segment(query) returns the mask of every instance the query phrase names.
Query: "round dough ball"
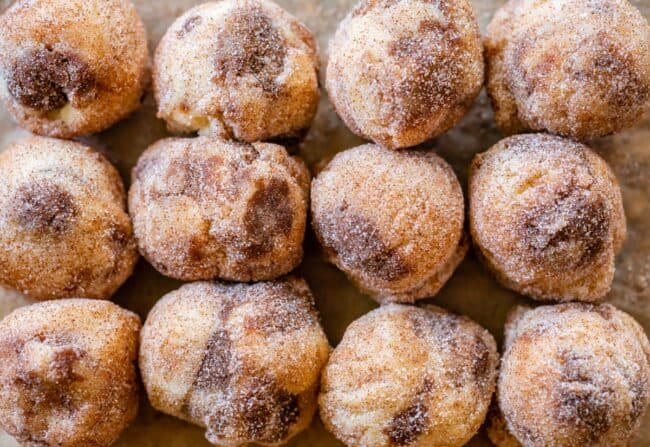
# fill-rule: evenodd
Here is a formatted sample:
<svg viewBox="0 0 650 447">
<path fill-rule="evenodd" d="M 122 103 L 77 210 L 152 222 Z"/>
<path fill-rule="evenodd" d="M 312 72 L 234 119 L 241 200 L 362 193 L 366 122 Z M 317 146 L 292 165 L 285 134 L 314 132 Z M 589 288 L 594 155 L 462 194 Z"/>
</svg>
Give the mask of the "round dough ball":
<svg viewBox="0 0 650 447">
<path fill-rule="evenodd" d="M 67 138 L 102 131 L 128 115 L 140 106 L 140 100 L 148 83 L 149 59 L 145 29 L 132 3 L 128 0 L 18 0 L 0 18 L 0 97 L 18 124 L 34 133 L 61 138 Z"/>
<path fill-rule="evenodd" d="M 305 281 L 296 277 L 281 280 L 252 284 L 225 284 L 204 282 L 188 284 L 162 298 L 153 308 L 143 328 L 140 353 L 140 370 L 152 405 L 158 410 L 207 428 L 206 438 L 215 445 L 239 446 L 252 442 L 264 445 L 279 445 L 309 425 L 317 406 L 316 399 L 319 377 L 329 355 L 329 345 L 320 324 L 311 293 Z"/>
<path fill-rule="evenodd" d="M 175 132 L 198 132 L 250 142 L 275 138 L 292 138 L 302 136 L 310 126 L 317 110 L 319 99 L 317 46 L 311 31 L 290 14 L 271 1 L 263 0 L 224 0 L 217 2 L 209 2 L 193 8 L 177 19 L 164 36 L 156 52 L 154 66 L 154 89 L 158 104 L 158 116 L 166 121 L 169 129 Z"/>
<path fill-rule="evenodd" d="M 51 299 L 83 296 L 87 298 L 109 298 L 131 275 L 138 256 L 131 221 L 125 209 L 125 193 L 121 178 L 113 166 L 99 153 L 79 143 L 40 137 L 27 137 L 9 146 L 0 156 L 0 283 L 36 299 Z"/>
<path fill-rule="evenodd" d="M 312 183 L 312 224 L 328 261 L 340 268 L 360 289 L 380 302 L 410 302 L 435 295 L 450 277 L 467 252 L 468 244 L 464 234 L 464 202 L 461 187 L 451 167 L 441 158 L 432 152 L 406 150 L 392 151 L 376 145 L 364 145 L 338 154 Z"/>
<path fill-rule="evenodd" d="M 608 293 L 612 284 L 615 268 L 615 255 L 621 250 L 626 234 L 626 224 L 620 188 L 614 174 L 604 160 L 585 145 L 549 135 L 536 134 L 515 136 L 503 140 L 486 152 L 475 156 L 470 171 L 470 224 L 472 236 L 482 258 L 503 285 L 517 292 L 535 299 L 549 301 L 598 301 Z"/>
<path fill-rule="evenodd" d="M 592 446 L 625 447 L 634 433 L 639 427 L 650 398 L 650 344 L 642 328 L 633 318 L 610 305 L 598 305 L 573 303 L 553 306 L 544 306 L 533 310 L 518 308 L 509 318 L 506 328 L 506 342 L 498 386 L 498 401 L 506 422 L 507 430 L 527 447 L 546 447 L 551 446 L 574 447 Z"/>
<path fill-rule="evenodd" d="M 341 342 L 332 354 L 323 374 L 319 399 L 321 417 L 327 429 L 349 447 L 460 447 L 470 440 L 484 420 L 494 391 L 498 358 L 495 341 L 487 331 L 466 317 L 457 316 L 434 306 L 420 308 L 396 304 L 390 304 L 373 311 L 351 324 L 346 331 Z"/>
<path fill-rule="evenodd" d="M 68 299 L 41 303 L 20 308 L 0 321 L 0 426 L 25 447 L 106 447 L 112 444 L 136 416 L 139 402 L 136 367 L 140 321 L 138 316 L 107 301 L 80 299 Z"/>
<path fill-rule="evenodd" d="M 133 171 L 133 183 L 129 193 L 129 205 L 140 250 L 144 257 L 162 274 L 181 280 L 207 280 L 216 278 L 244 282 L 274 279 L 293 270 L 301 262 L 306 221 L 309 181 L 309 174 L 302 160 L 290 156 L 282 146 L 266 143 L 238 143 L 200 137 L 191 139 L 166 139 L 158 142 L 144 152 Z"/>
<path fill-rule="evenodd" d="M 456 124 L 465 114 L 482 88 L 484 76 L 483 50 L 479 29 L 470 2 L 466 0 L 420 0 L 406 1 L 384 0 L 362 0 L 340 25 L 330 45 L 330 55 L 326 80 L 327 90 L 336 110 L 350 129 L 360 136 L 392 149 L 413 146 L 441 135 Z"/>
<path fill-rule="evenodd" d="M 511 0 L 496 13 L 488 29 L 485 41 L 487 66 L 487 88 L 495 110 L 497 124 L 504 133 L 511 134 L 529 130 L 544 131 L 576 139 L 585 140 L 606 135 L 634 125 L 642 116 L 650 98 L 650 28 L 647 21 L 628 0 L 577 1 L 573 0 Z"/>
</svg>

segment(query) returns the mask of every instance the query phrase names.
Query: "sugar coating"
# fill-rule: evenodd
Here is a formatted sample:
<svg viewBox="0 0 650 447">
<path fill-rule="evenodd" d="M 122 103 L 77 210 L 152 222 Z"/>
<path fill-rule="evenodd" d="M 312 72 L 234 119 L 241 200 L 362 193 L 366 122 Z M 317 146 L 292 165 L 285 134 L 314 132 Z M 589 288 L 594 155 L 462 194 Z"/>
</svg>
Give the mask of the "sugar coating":
<svg viewBox="0 0 650 447">
<path fill-rule="evenodd" d="M 395 304 L 388 304 L 363 316 L 348 327 L 341 342 L 333 352 L 322 376 L 319 400 L 320 415 L 327 429 L 349 447 L 393 447 L 398 446 L 421 447 L 458 447 L 464 445 L 476 432 L 484 420 L 495 386 L 498 358 L 495 341 L 487 331 L 466 317 L 457 316 L 435 306 L 418 307 Z"/>
<path fill-rule="evenodd" d="M 507 134 L 518 133 L 531 130 L 548 132 L 582 140 L 603 136 L 633 126 L 641 118 L 650 98 L 650 26 L 640 12 L 626 0 L 591 0 L 585 1 L 563 0 L 511 0 L 497 12 L 488 28 L 485 40 L 487 67 L 487 88 L 493 102 L 498 126 Z"/>
<path fill-rule="evenodd" d="M 618 181 L 605 161 L 587 146 L 558 137 L 540 134 L 529 134 L 510 137 L 502 140 L 486 152 L 476 156 L 471 165 L 469 186 L 470 210 L 469 214 L 472 237 L 481 257 L 503 285 L 534 299 L 556 301 L 599 301 L 610 291 L 614 275 L 616 254 L 621 250 L 626 234 L 626 223 Z"/>
<path fill-rule="evenodd" d="M 149 81 L 149 60 L 145 28 L 130 0 L 18 0 L 0 16 L 0 98 L 18 124 L 34 133 L 61 138 L 69 138 L 104 130 L 123 118 L 140 106 L 140 99 Z"/>
<path fill-rule="evenodd" d="M 389 148 L 400 148 L 413 146 L 440 135 L 452 127 L 464 116 L 483 86 L 484 66 L 479 29 L 470 2 L 466 0 L 413 1 L 409 0 L 362 0 L 341 23 L 330 45 L 326 80 L 327 90 L 337 112 L 354 133 Z"/>
<path fill-rule="evenodd" d="M 639 427 L 650 398 L 650 344 L 642 328 L 632 317 L 607 304 L 600 305 L 573 303 L 531 309 L 519 307 L 511 314 L 506 325 L 506 341 L 497 390 L 498 402 L 506 422 L 506 430 L 524 446 L 531 447 L 627 446 L 631 437 Z M 499 447 L 513 445 L 511 440 Z"/>
<path fill-rule="evenodd" d="M 344 271 L 359 288 L 381 302 L 409 302 L 435 295 L 450 277 L 467 252 L 468 244 L 463 232 L 464 204 L 461 187 L 451 167 L 433 152 L 406 150 L 397 152 L 374 145 L 364 145 L 338 154 L 312 182 L 311 203 L 313 227 L 328 260 Z"/>
<path fill-rule="evenodd" d="M 136 367 L 140 321 L 136 315 L 110 302 L 84 299 L 67 299 L 36 304 L 20 308 L 3 319 L 0 326 L 0 426 L 25 447 L 107 447 L 117 439 L 122 431 L 136 417 L 139 400 Z"/>
<path fill-rule="evenodd" d="M 18 290 L 35 299 L 51 299 L 83 296 L 87 298 L 109 298 L 131 274 L 138 257 L 131 221 L 126 211 L 124 187 L 117 171 L 102 155 L 87 146 L 74 142 L 34 136 L 30 136 L 14 143 L 0 154 L 0 284 Z"/>
<path fill-rule="evenodd" d="M 143 153 L 133 171 L 133 181 L 129 194 L 129 209 L 134 221 L 135 233 L 141 253 L 162 274 L 184 280 L 207 280 L 217 278 L 234 281 L 254 281 L 274 279 L 293 270 L 301 262 L 303 251 L 302 244 L 305 232 L 309 182 L 309 173 L 301 159 L 289 156 L 283 146 L 267 143 L 237 143 L 206 137 L 188 139 L 171 138 L 157 142 Z"/>
<path fill-rule="evenodd" d="M 207 428 L 206 437 L 211 443 L 221 446 L 236 446 L 253 442 L 264 445 L 280 445 L 309 425 L 316 409 L 316 396 L 320 374 L 329 356 L 329 345 L 320 324 L 309 287 L 304 280 L 291 277 L 275 281 L 250 284 L 227 284 L 203 282 L 188 284 L 162 298 L 152 309 L 142 331 L 140 358 L 140 368 L 150 401 L 156 409 Z"/>
<path fill-rule="evenodd" d="M 282 137 L 299 137 L 310 126 L 319 103 L 317 46 L 311 31 L 294 17 L 272 2 L 265 0 L 226 0 L 218 2 L 208 2 L 191 9 L 178 18 L 165 34 L 156 52 L 154 66 L 154 89 L 158 104 L 158 116 L 166 121 L 169 129 L 175 132 L 198 132 L 250 142 Z"/>
</svg>

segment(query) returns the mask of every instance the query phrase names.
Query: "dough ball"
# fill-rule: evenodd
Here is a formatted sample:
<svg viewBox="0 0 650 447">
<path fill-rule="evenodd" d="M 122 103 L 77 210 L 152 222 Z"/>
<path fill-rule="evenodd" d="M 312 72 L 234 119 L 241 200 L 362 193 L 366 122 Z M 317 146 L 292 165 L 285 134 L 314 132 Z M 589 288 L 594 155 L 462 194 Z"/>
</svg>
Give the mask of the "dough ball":
<svg viewBox="0 0 650 447">
<path fill-rule="evenodd" d="M 0 97 L 18 124 L 34 133 L 61 138 L 67 138 L 102 131 L 128 115 L 140 106 L 140 100 L 148 83 L 149 61 L 145 29 L 132 3 L 128 0 L 18 0 L 0 16 Z"/>
<path fill-rule="evenodd" d="M 319 399 L 321 417 L 327 429 L 349 447 L 460 447 L 470 440 L 484 420 L 494 391 L 498 358 L 495 341 L 489 333 L 468 318 L 454 315 L 434 306 L 420 308 L 396 304 L 390 304 L 373 311 L 354 322 L 347 329 L 341 342 L 332 354 L 323 374 Z"/>
<path fill-rule="evenodd" d="M 264 445 L 277 445 L 283 443 L 310 424 L 315 411 L 318 380 L 329 355 L 329 345 L 320 324 L 311 293 L 304 279 L 288 278 L 276 281 L 251 284 L 225 284 L 204 282 L 188 284 L 162 298 L 153 308 L 143 328 L 140 355 L 140 368 L 150 401 L 156 409 L 207 428 L 206 438 L 215 445 L 239 446 L 252 442 Z"/>
<path fill-rule="evenodd" d="M 156 52 L 154 67 L 154 88 L 158 104 L 158 116 L 166 121 L 169 129 L 175 132 L 210 134 L 251 142 L 276 138 L 299 137 L 309 128 L 316 112 L 319 100 L 318 73 L 319 61 L 315 39 L 308 28 L 273 2 L 265 0 L 225 0 L 217 2 L 209 2 L 193 8 L 177 19 L 164 36 Z"/>
<path fill-rule="evenodd" d="M 543 301 L 599 301 L 609 292 L 614 277 L 615 257 L 622 247 L 626 232 L 626 224 L 619 185 L 613 173 L 604 160 L 588 147 L 562 138 L 539 134 L 509 137 L 503 140 L 486 152 L 476 156 L 470 170 L 470 227 L 475 244 L 485 263 L 503 285 L 521 294 Z"/>
<path fill-rule="evenodd" d="M 407 150 L 403 151 L 392 151 L 376 145 L 364 145 L 338 154 L 312 183 L 312 224 L 328 261 L 340 268 L 360 289 L 380 302 L 410 302 L 435 295 L 446 282 L 464 257 L 468 247 L 463 231 L 464 217 L 464 202 L 461 187 L 451 167 L 441 158 L 431 152 Z"/>
<path fill-rule="evenodd" d="M 166 139 L 158 142 L 144 152 L 133 171 L 133 182 L 129 195 L 129 205 L 141 254 L 162 274 L 182 280 L 207 280 L 217 278 L 233 281 L 254 281 L 274 279 L 293 270 L 302 261 L 302 244 L 305 232 L 309 182 L 309 174 L 303 162 L 289 155 L 282 146 L 265 143 L 238 143 L 199 137 L 191 139 Z"/>
<path fill-rule="evenodd" d="M 530 309 L 518 308 L 510 317 L 506 327 L 506 342 L 498 386 L 498 401 L 506 422 L 507 430 L 527 447 L 541 447 L 554 446 L 573 447 L 592 446 L 625 447 L 634 433 L 639 427 L 650 398 L 650 345 L 642 328 L 633 318 L 610 305 L 574 303 Z"/>
<path fill-rule="evenodd" d="M 136 415 L 139 401 L 136 368 L 140 320 L 136 315 L 107 301 L 80 299 L 68 299 L 41 303 L 20 308 L 0 321 L 0 426 L 25 447 L 106 447 L 112 444 Z"/>
<path fill-rule="evenodd" d="M 613 133 L 633 125 L 641 118 L 650 98 L 650 27 L 639 11 L 626 0 L 590 0 L 586 1 L 564 0 L 511 0 L 497 12 L 488 29 L 485 41 L 487 65 L 487 88 L 494 106 L 498 126 L 507 134 L 517 133 L 530 130 L 547 132 L 581 140 L 591 139 Z"/>
<path fill-rule="evenodd" d="M 482 88 L 484 76 L 483 50 L 479 29 L 470 2 L 466 0 L 418 0 L 408 1 L 386 0 L 362 0 L 341 24 L 330 45 L 326 84 L 330 98 L 336 110 L 349 128 L 360 136 L 392 149 L 414 146 L 442 134 L 455 125 L 465 114 Z"/>
<path fill-rule="evenodd" d="M 131 275 L 138 256 L 131 221 L 125 209 L 125 194 L 122 182 L 116 170 L 101 154 L 79 143 L 34 136 L 17 141 L 0 154 L 0 284 L 18 290 L 35 299 L 50 299 L 76 297 L 97 298 L 109 298 Z"/>
</svg>

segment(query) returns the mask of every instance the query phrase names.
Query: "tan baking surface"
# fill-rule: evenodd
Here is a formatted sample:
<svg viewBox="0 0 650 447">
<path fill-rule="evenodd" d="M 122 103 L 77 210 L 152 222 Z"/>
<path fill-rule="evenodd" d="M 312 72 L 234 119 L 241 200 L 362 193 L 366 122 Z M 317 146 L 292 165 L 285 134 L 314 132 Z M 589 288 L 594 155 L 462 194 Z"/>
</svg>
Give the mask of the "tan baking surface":
<svg viewBox="0 0 650 447">
<path fill-rule="evenodd" d="M 637 129 L 593 143 L 616 171 L 622 185 L 629 228 L 629 235 L 624 252 L 619 256 L 615 286 L 608 300 L 631 313 L 650 331 L 650 116 Z M 516 303 L 527 301 L 499 287 L 470 255 L 439 295 L 431 301 L 457 312 L 467 314 L 490 330 L 498 340 L 502 340 L 502 327 L 507 310 Z M 320 261 L 312 236 L 308 235 L 306 259 L 300 269 L 312 287 L 331 343 L 335 346 L 349 322 L 373 308 L 375 304 L 357 292 L 336 269 Z M 103 151 L 116 165 L 127 183 L 130 170 L 141 152 L 150 144 L 165 135 L 164 126 L 156 119 L 153 100 L 150 95 L 143 110 L 108 131 L 85 140 Z M 466 183 L 466 169 L 473 155 L 486 149 L 498 139 L 489 105 L 483 93 L 474 109 L 462 123 L 435 143 L 441 155 L 453 164 L 462 182 Z M 201 429 L 152 411 L 143 397 L 139 417 L 115 445 L 121 447 L 209 447 Z M 340 150 L 354 146 L 361 141 L 346 130 L 324 97 L 313 129 L 300 149 L 300 153 L 310 165 Z M 325 61 L 328 39 L 355 0 L 275 0 L 304 21 L 317 34 L 323 62 Z M 115 301 L 145 317 L 152 304 L 165 293 L 177 287 L 180 283 L 162 277 L 142 261 L 136 269 L 136 273 L 116 295 Z M 134 0 L 147 26 L 152 50 L 174 18 L 200 0 Z M 341 446 L 316 420 L 311 428 L 291 441 L 290 446 L 312 447 Z M 0 110 L 0 149 L 23 132 L 16 129 L 4 110 Z M 473 0 L 483 30 L 496 8 L 506 0 Z M 17 293 L 0 291 L 0 317 L 27 301 Z M 631 446 L 650 446 L 650 414 L 647 414 L 641 435 Z M 635 0 L 634 4 L 640 8 L 646 18 L 650 18 L 650 0 Z M 0 447 L 13 447 L 18 445 L 0 431 Z M 480 433 L 469 445 L 474 446 L 491 445 Z M 0 0 L 0 11 L 12 1 Z"/>
</svg>

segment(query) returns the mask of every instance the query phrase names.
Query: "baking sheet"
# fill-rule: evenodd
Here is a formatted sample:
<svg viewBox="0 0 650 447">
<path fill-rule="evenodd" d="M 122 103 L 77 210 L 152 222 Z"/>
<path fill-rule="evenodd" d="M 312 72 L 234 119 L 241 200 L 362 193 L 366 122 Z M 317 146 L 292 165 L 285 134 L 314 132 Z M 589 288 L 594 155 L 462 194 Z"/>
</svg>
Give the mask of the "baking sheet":
<svg viewBox="0 0 650 447">
<path fill-rule="evenodd" d="M 629 229 L 628 239 L 623 252 L 618 258 L 615 285 L 607 300 L 636 316 L 649 334 L 650 328 L 650 150 L 650 114 L 637 128 L 592 144 L 610 163 L 621 182 Z M 428 301 L 471 317 L 488 329 L 500 343 L 506 314 L 513 305 L 528 301 L 497 285 L 471 253 L 441 293 Z M 299 270 L 308 281 L 316 297 L 325 329 L 333 347 L 337 344 L 348 324 L 377 305 L 357 292 L 341 273 L 321 260 L 313 236 L 308 234 L 306 240 L 306 257 Z M 155 118 L 155 103 L 149 94 L 143 108 L 128 119 L 101 134 L 83 139 L 103 152 L 117 167 L 128 186 L 131 169 L 140 154 L 147 146 L 166 135 L 163 123 Z M 492 113 L 486 96 L 483 92 L 471 112 L 455 129 L 431 144 L 454 168 L 465 185 L 468 164 L 475 153 L 485 150 L 501 138 L 494 126 Z M 209 447 L 201 429 L 154 411 L 143 396 L 139 416 L 115 445 L 119 447 Z M 311 167 L 323 158 L 363 142 L 348 131 L 335 114 L 325 95 L 312 130 L 297 150 Z M 341 20 L 357 0 L 275 0 L 307 24 L 317 36 L 324 68 L 327 57 L 327 43 Z M 141 259 L 132 278 L 119 290 L 114 299 L 119 304 L 138 313 L 144 319 L 152 305 L 165 293 L 179 287 L 181 283 L 161 276 Z M 147 27 L 152 50 L 175 17 L 202 0 L 134 0 Z M 290 442 L 290 446 L 312 447 L 341 446 L 322 426 L 317 417 L 311 427 Z M 4 110 L 0 110 L 0 149 L 25 133 L 15 127 Z M 476 12 L 483 31 L 496 9 L 506 0 L 473 0 Z M 0 290 L 0 317 L 29 301 L 16 292 Z M 650 412 L 645 418 L 641 433 L 631 445 L 637 447 L 650 445 Z M 491 446 L 482 431 L 470 442 L 470 446 Z M 631 1 L 650 19 L 650 0 Z M 0 431 L 0 447 L 17 447 L 16 442 Z M 5 9 L 12 1 L 0 0 L 0 10 Z"/>
</svg>

